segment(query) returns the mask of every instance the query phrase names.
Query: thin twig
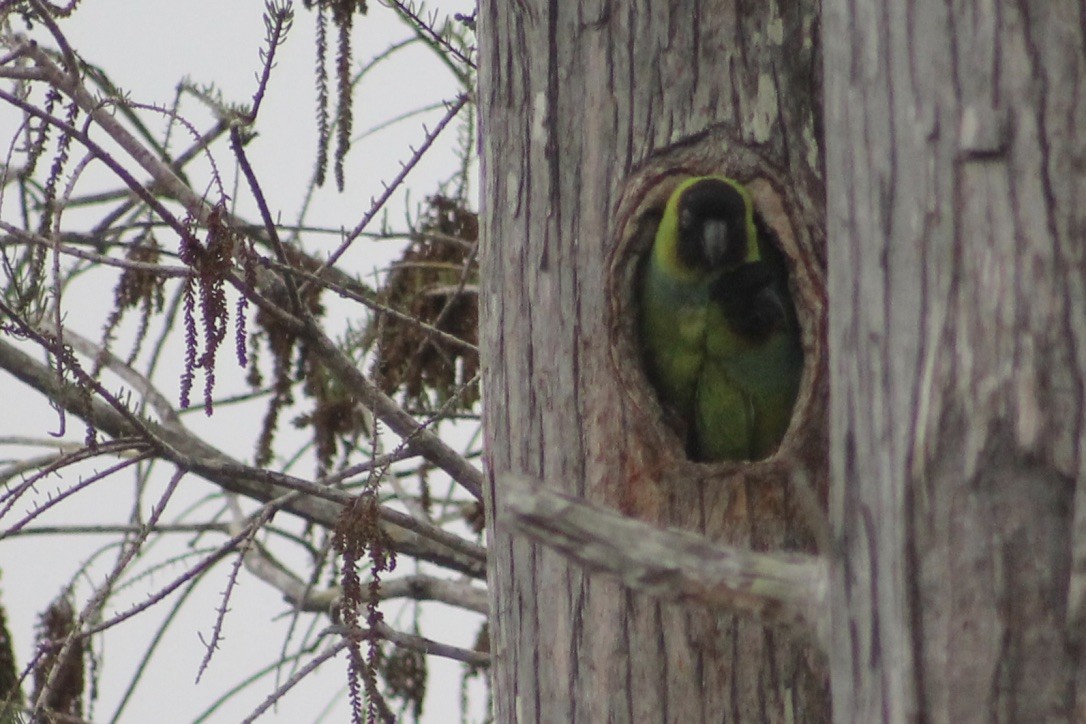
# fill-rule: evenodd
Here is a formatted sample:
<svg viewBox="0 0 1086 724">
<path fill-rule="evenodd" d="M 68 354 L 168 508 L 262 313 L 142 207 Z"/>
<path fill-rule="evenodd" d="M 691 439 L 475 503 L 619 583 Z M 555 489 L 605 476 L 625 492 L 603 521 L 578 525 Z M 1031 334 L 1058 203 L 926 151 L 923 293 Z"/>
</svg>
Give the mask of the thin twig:
<svg viewBox="0 0 1086 724">
<path fill-rule="evenodd" d="M 4 221 L 0 221 L 0 229 L 10 234 L 22 243 L 55 248 L 65 254 L 99 264 L 128 270 L 154 274 L 163 278 L 185 278 L 195 275 L 194 271 L 186 266 L 173 266 L 119 259 L 83 250 L 67 244 L 51 242 L 43 237 L 25 231 Z M 12 243 L 6 240 L 0 240 L 0 246 Z"/>
<path fill-rule="evenodd" d="M 490 654 L 445 644 L 423 637 L 394 630 L 386 624 L 382 623 L 372 629 L 348 628 L 340 625 L 332 626 L 330 630 L 358 641 L 366 641 L 371 631 L 375 632 L 377 636 L 404 648 L 426 654 L 438 656 L 463 662 L 476 667 L 487 667 L 490 663 Z"/>
<path fill-rule="evenodd" d="M 333 266 L 381 210 L 388 200 L 426 153 L 440 134 L 455 117 L 468 101 L 468 94 L 462 94 L 449 105 L 445 115 L 439 121 L 432 132 L 427 132 L 423 142 L 419 148 L 413 152 L 411 157 L 402 167 L 400 171 L 389 184 L 385 184 L 383 193 L 372 203 L 370 208 L 356 226 L 346 236 L 338 248 L 334 251 L 317 271 L 315 275 L 320 276 L 325 269 Z"/>
</svg>

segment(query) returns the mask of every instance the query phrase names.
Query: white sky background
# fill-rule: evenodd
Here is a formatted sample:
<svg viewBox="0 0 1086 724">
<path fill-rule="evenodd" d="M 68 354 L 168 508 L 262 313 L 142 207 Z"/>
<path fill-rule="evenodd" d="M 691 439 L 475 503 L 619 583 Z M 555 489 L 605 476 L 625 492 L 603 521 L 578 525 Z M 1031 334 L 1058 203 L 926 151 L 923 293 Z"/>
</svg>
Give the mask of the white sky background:
<svg viewBox="0 0 1086 724">
<path fill-rule="evenodd" d="M 134 101 L 170 106 L 181 78 L 215 85 L 229 102 L 248 103 L 255 88 L 264 36 L 263 1 L 85 0 L 72 18 L 61 24 L 73 47 L 88 61 L 104 68 Z M 120 720 L 124 722 L 189 722 L 228 689 L 280 655 L 290 608 L 271 587 L 243 571 L 233 592 L 220 647 L 200 684 L 193 683 L 205 649 L 198 636 L 209 637 L 231 568 L 219 565 L 198 588 L 172 625 Z M 273 213 L 288 225 L 296 220 L 316 158 L 314 14 L 296 3 L 294 28 L 277 54 L 277 62 L 257 127 L 259 134 L 246 148 Z M 0 598 L 6 607 L 20 667 L 31 657 L 36 618 L 85 560 L 117 536 L 31 537 L 0 539 Z M 339 195 L 331 178 L 313 200 L 307 222 L 352 229 L 409 155 L 443 114 L 441 108 L 356 142 L 347 161 L 347 191 Z M 354 135 L 415 108 L 455 96 L 456 88 L 450 72 L 426 49 L 416 44 L 367 76 L 355 93 Z M 108 721 L 141 655 L 177 596 L 114 629 L 106 640 L 95 721 Z M 309 722 L 331 707 L 323 721 L 348 721 L 345 659 L 340 655 L 290 693 L 260 721 Z M 132 498 L 131 474 L 97 483 L 31 525 L 126 523 Z M 219 409 L 209 420 L 199 411 L 185 415 L 185 424 L 236 457 L 250 461 L 265 403 Z M 0 438 L 19 435 L 44 439 L 59 427 L 56 414 L 43 399 L 0 372 Z M 386 207 L 391 227 L 403 229 L 405 215 L 453 173 L 458 129 L 450 128 L 409 177 L 410 202 L 400 191 Z M 115 275 L 89 276 L 69 290 L 63 304 L 69 323 L 85 336 L 97 340 L 110 306 Z M 411 33 L 390 10 L 371 0 L 369 15 L 355 17 L 355 67 Z M 424 723 L 458 721 L 461 665 L 431 657 Z M 422 634 L 449 643 L 470 648 L 481 618 L 432 603 L 423 609 Z M 400 248 L 359 240 L 348 253 L 342 267 L 364 275 L 386 267 Z M 272 691 L 275 677 L 265 677 L 218 711 L 208 722 L 238 722 Z M 219 356 L 217 392 L 245 390 L 228 338 Z M 217 489 L 190 475 L 167 510 L 166 520 Z M 181 565 L 158 571 L 144 588 L 119 597 L 107 609 L 107 617 L 182 573 Z M 73 484 L 71 468 L 54 486 L 42 486 L 0 523 L 1 530 L 49 495 Z M 169 399 L 177 400 L 181 348 L 175 360 L 162 366 L 156 380 Z M 192 536 L 180 535 L 157 543 L 156 560 L 186 551 Z M 226 184 L 237 175 L 225 142 L 218 142 L 213 154 Z M 98 583 L 118 555 L 113 548 L 98 556 L 88 580 Z M 190 100 L 183 108 L 198 130 L 209 128 L 212 117 Z M 384 606 L 386 621 L 400 630 L 410 629 L 410 618 L 393 604 Z M 248 191 L 228 188 L 245 218 L 257 219 Z M 0 136 L 6 144 L 18 122 L 10 108 L 0 108 Z M 428 3 L 442 13 L 471 12 L 469 0 Z M 326 293 L 329 327 L 334 336 L 345 327 Z M 332 251 L 340 239 L 332 234 L 307 237 L 307 248 L 315 251 L 319 239 Z M 474 685 L 471 721 L 482 718 L 481 687 Z M 81 441 L 84 427 L 70 416 L 66 440 Z M 19 454 L 44 451 L 0 446 L 0 463 Z M 10 198 L 0 210 L 0 218 L 17 223 Z M 192 180 L 206 178 L 202 163 L 186 168 Z M 115 461 L 104 457 L 79 472 L 87 474 Z M 197 376 L 193 392 L 194 406 L 202 399 L 202 376 Z M 313 475 L 313 465 L 303 462 L 295 471 L 303 477 Z M 174 151 L 191 143 L 175 129 Z M 75 604 L 82 606 L 91 587 L 84 581 Z M 117 181 L 102 175 L 105 189 L 117 189 Z M 64 227 L 79 229 L 74 210 Z M 405 559 L 393 576 L 411 572 Z M 215 546 L 223 537 L 213 535 L 202 542 Z M 290 434 L 289 423 L 281 426 L 281 440 Z M 79 193 L 92 191 L 90 175 Z M 358 320 L 358 307 L 343 308 Z M 160 241 L 177 243 L 165 232 Z"/>
</svg>

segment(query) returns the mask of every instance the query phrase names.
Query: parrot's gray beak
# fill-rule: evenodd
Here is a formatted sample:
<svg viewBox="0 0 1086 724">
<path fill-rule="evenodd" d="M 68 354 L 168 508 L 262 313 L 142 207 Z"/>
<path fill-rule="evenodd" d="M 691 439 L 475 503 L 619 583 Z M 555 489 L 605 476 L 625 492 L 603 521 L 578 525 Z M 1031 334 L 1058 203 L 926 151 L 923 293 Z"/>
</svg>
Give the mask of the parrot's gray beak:
<svg viewBox="0 0 1086 724">
<path fill-rule="evenodd" d="M 718 219 L 707 219 L 704 223 L 702 229 L 704 254 L 710 268 L 716 268 L 723 265 L 728 247 L 728 228 L 725 221 Z"/>
</svg>

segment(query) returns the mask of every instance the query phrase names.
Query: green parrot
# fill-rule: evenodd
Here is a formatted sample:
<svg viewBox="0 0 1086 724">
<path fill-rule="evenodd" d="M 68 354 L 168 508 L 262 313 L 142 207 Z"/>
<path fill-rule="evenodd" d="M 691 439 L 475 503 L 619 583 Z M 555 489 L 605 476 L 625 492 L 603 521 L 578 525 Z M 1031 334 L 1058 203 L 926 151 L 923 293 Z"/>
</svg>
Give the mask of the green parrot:
<svg viewBox="0 0 1086 724">
<path fill-rule="evenodd" d="M 642 264 L 639 277 L 641 341 L 648 373 L 664 406 L 679 416 L 686 431 L 689 456 L 698 461 L 761 460 L 776 451 L 790 421 L 803 369 L 803 353 L 795 310 L 788 288 L 787 267 L 780 251 L 768 239 L 761 220 L 756 219 L 750 192 L 736 181 L 716 175 L 683 180 L 670 195 L 655 235 L 654 245 Z"/>
</svg>

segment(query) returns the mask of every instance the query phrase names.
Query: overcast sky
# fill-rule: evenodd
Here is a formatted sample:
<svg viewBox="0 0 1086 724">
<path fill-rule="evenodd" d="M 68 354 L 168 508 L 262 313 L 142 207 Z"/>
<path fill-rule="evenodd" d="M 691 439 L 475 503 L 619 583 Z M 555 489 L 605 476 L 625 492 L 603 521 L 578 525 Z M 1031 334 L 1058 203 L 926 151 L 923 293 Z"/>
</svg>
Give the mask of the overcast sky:
<svg viewBox="0 0 1086 724">
<path fill-rule="evenodd" d="M 106 69 L 135 102 L 171 105 L 177 82 L 186 77 L 197 83 L 214 83 L 229 102 L 248 103 L 254 89 L 264 31 L 262 0 L 167 2 L 163 0 L 85 0 L 62 28 L 83 58 Z M 230 568 L 217 568 L 183 606 L 120 722 L 189 722 L 219 696 L 280 654 L 289 610 L 274 590 L 243 571 L 233 592 L 221 647 L 200 685 L 193 682 L 217 613 Z M 315 157 L 314 16 L 297 2 L 295 27 L 281 50 L 258 126 L 259 135 L 247 148 L 274 214 L 289 224 L 297 218 Z M 63 538 L 37 536 L 0 540 L 0 595 L 7 608 L 19 665 L 25 665 L 33 650 L 32 629 L 38 615 L 84 560 L 96 556 L 86 579 L 97 583 L 116 558 L 116 550 L 97 553 L 112 538 L 89 536 Z M 374 197 L 423 138 L 423 122 L 431 129 L 442 111 L 435 111 L 358 141 L 347 163 L 348 191 L 342 195 L 327 187 L 315 197 L 308 221 L 331 227 L 353 227 Z M 412 109 L 452 97 L 456 89 L 450 73 L 423 48 L 403 52 L 364 80 L 355 96 L 355 135 Z M 113 631 L 107 641 L 95 721 L 109 721 L 132 670 L 169 609 L 169 602 Z M 260 721 L 306 722 L 332 707 L 324 721 L 347 721 L 345 660 L 341 657 L 329 663 Z M 34 525 L 124 523 L 132 500 L 131 476 L 108 480 L 35 521 Z M 0 372 L 5 403 L 0 416 L 0 438 L 19 435 L 42 438 L 58 428 L 57 414 L 40 398 Z M 399 227 L 406 210 L 434 191 L 437 179 L 451 175 L 455 132 L 447 133 L 409 178 L 410 200 L 401 192 L 387 206 L 393 224 Z M 198 412 L 184 421 L 223 448 L 249 459 L 258 427 L 251 409 L 219 412 L 208 421 Z M 85 335 L 96 339 L 108 312 L 112 288 L 91 277 L 66 296 L 66 319 Z M 438 723 L 458 720 L 461 665 L 431 658 L 429 690 L 423 721 Z M 369 15 L 356 21 L 355 61 L 365 61 L 410 33 L 385 6 L 371 1 Z M 426 609 L 423 633 L 441 640 L 470 648 L 481 619 L 435 604 Z M 207 721 L 237 722 L 271 691 L 274 680 L 267 677 Z M 344 265 L 360 273 L 384 268 L 397 250 L 356 243 Z M 121 594 L 108 612 L 119 611 L 182 572 L 176 565 L 154 573 L 145 587 Z M 170 510 L 182 510 L 184 501 L 205 505 L 215 489 L 190 475 Z M 219 363 L 220 387 L 239 387 L 243 373 L 227 354 Z M 66 477 L 21 503 L 14 517 L 74 482 Z M 173 549 L 164 541 L 153 557 L 162 561 L 186 549 L 189 538 L 178 536 Z M 470 12 L 471 2 L 430 2 L 427 6 L 445 13 Z M 11 139 L 16 115 L 0 107 L 0 136 Z M 207 128 L 212 117 L 190 102 L 186 107 L 197 128 Z M 221 144 L 215 155 L 224 177 L 233 178 L 232 161 Z M 394 627 L 409 628 L 410 618 L 397 618 L 400 607 L 388 606 L 385 617 Z M 82 426 L 70 418 L 67 440 L 82 440 Z M 0 446 L 0 458 L 8 459 L 29 449 Z M 246 192 L 238 193 L 240 211 L 253 219 Z M 165 378 L 181 368 L 176 360 L 164 367 Z M 475 686 L 475 720 L 479 719 L 481 694 Z M 176 400 L 177 387 L 163 384 L 163 392 Z M 0 212 L 6 220 L 15 207 L 8 203 Z M 348 320 L 333 320 L 334 332 Z M 329 234 L 329 249 L 339 241 Z M 0 521 L 5 529 L 15 518 Z"/>
</svg>

